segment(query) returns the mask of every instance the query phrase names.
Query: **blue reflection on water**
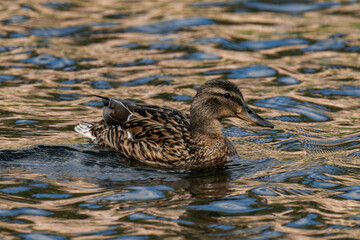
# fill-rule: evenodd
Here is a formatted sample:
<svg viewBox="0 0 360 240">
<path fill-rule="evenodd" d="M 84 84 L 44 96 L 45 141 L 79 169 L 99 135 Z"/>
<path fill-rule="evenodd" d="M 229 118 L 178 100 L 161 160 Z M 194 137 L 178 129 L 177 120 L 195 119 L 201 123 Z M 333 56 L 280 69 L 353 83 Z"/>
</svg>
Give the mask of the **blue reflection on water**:
<svg viewBox="0 0 360 240">
<path fill-rule="evenodd" d="M 26 16 L 22 15 L 15 15 L 17 16 L 10 17 L 3 20 L 2 21 L 3 24 L 15 23 L 22 22 L 26 21 L 28 18 Z"/>
<path fill-rule="evenodd" d="M 238 236 L 242 236 L 239 234 L 245 234 L 245 236 L 247 236 L 252 233 L 256 233 L 256 236 L 253 238 L 243 238 L 246 239 L 272 239 L 280 236 L 284 234 L 283 233 L 278 231 L 270 230 L 271 229 L 271 225 L 267 224 L 262 224 L 264 225 L 260 225 L 252 227 L 251 226 L 243 229 L 244 230 L 236 230 L 238 231 L 219 233 L 213 234 L 213 236 L 218 236 L 216 237 L 223 236 L 233 236 L 231 235 Z M 229 237 L 225 237 L 225 239 L 229 239 Z"/>
<path fill-rule="evenodd" d="M 146 84 L 152 81 L 158 80 L 156 76 L 147 76 L 149 77 L 144 77 L 133 80 L 128 82 L 124 82 L 120 83 L 121 85 L 130 86 L 134 86 Z"/>
<path fill-rule="evenodd" d="M 0 46 L 0 53 L 10 51 L 18 48 L 18 46 Z M 1 35 L 0 37 L 1 39 Z"/>
<path fill-rule="evenodd" d="M 278 194 L 272 190 L 267 187 L 257 187 L 259 188 L 255 188 L 251 190 L 254 193 L 258 195 L 269 196 L 277 196 Z"/>
<path fill-rule="evenodd" d="M 12 32 L 10 33 L 9 33 L 7 37 L 10 38 L 20 38 L 27 37 L 28 35 L 24 33 L 20 32 Z"/>
<path fill-rule="evenodd" d="M 258 50 L 269 49 L 284 46 L 298 45 L 307 44 L 309 41 L 305 39 L 301 38 L 291 38 L 274 40 L 270 40 L 248 41 L 243 41 L 239 43 L 236 43 L 220 37 L 212 37 L 214 38 L 209 38 L 199 39 L 193 42 L 196 43 L 201 43 L 205 44 L 212 43 L 218 44 L 220 48 L 222 48 L 241 51 L 252 50 Z"/>
<path fill-rule="evenodd" d="M 132 66 L 147 65 L 151 65 L 156 63 L 157 62 L 153 59 L 141 59 L 131 62 L 115 64 L 116 67 L 127 67 Z"/>
<path fill-rule="evenodd" d="M 357 151 L 352 153 L 348 156 L 353 156 L 360 157 L 360 151 Z"/>
<path fill-rule="evenodd" d="M 158 185 L 156 186 L 134 187 L 128 187 L 123 189 L 135 190 L 131 192 L 125 192 L 112 194 L 108 196 L 102 198 L 102 200 L 115 201 L 128 201 L 147 200 L 151 200 L 163 198 L 166 196 L 160 191 L 173 191 L 173 188 L 163 185 Z"/>
<path fill-rule="evenodd" d="M 93 88 L 100 89 L 109 89 L 113 88 L 112 84 L 109 81 L 105 80 L 96 80 L 98 81 L 93 81 L 89 82 L 89 85 L 93 87 Z"/>
<path fill-rule="evenodd" d="M 30 28 L 29 33 L 36 36 L 41 37 L 54 37 L 69 36 L 78 32 L 86 29 L 88 27 L 86 26 L 76 26 L 72 27 L 54 28 L 41 28 L 35 29 L 37 28 L 31 29 Z"/>
<path fill-rule="evenodd" d="M 43 3 L 44 6 L 55 9 L 60 9 L 62 10 L 67 9 L 71 7 L 71 4 L 67 2 L 55 1 L 51 1 Z"/>
<path fill-rule="evenodd" d="M 168 43 L 164 43 L 163 42 L 159 43 L 156 43 L 149 46 L 149 50 L 155 50 L 153 49 L 160 50 L 165 50 L 172 51 L 179 50 L 183 50 L 187 48 L 186 46 L 178 45 Z"/>
<path fill-rule="evenodd" d="M 156 219 L 156 216 L 153 216 L 151 215 L 138 212 L 136 213 L 134 213 L 130 215 L 128 215 L 128 218 L 133 221 L 134 220 L 139 220 L 139 219 L 143 220 L 152 219 Z"/>
<path fill-rule="evenodd" d="M 280 12 L 291 14 L 298 14 L 310 11 L 313 11 L 328 8 L 339 5 L 341 3 L 335 2 L 312 3 L 308 1 L 305 3 L 280 3 L 285 1 L 271 1 L 267 2 L 253 1 L 238 1 L 235 0 L 231 1 L 206 2 L 193 3 L 189 6 L 196 7 L 237 7 L 234 12 L 243 12 L 247 9 L 259 11 Z"/>
<path fill-rule="evenodd" d="M 195 223 L 191 221 L 189 221 L 179 219 L 163 218 L 157 218 L 160 220 L 167 220 L 178 223 L 192 225 Z"/>
<path fill-rule="evenodd" d="M 80 97 L 84 97 L 86 96 L 81 94 L 77 94 L 73 93 L 75 94 L 60 94 L 58 95 L 58 99 L 61 100 L 69 101 L 78 99 Z"/>
<path fill-rule="evenodd" d="M 214 54 L 202 52 L 197 52 L 195 53 L 187 54 L 181 57 L 176 58 L 176 59 L 185 60 L 216 60 L 222 58 Z"/>
<path fill-rule="evenodd" d="M 26 10 L 34 10 L 30 5 L 26 4 L 21 4 L 21 7 Z"/>
<path fill-rule="evenodd" d="M 187 224 L 190 225 L 195 223 L 193 222 L 179 219 L 175 219 L 164 217 L 157 217 L 152 215 L 146 214 L 139 212 L 137 212 L 127 216 L 131 221 L 142 220 L 152 220 L 154 219 L 163 220 L 175 222 L 183 224 Z"/>
<path fill-rule="evenodd" d="M 204 38 L 198 39 L 193 41 L 193 43 L 208 44 L 220 44 L 224 42 L 228 42 L 229 41 L 224 38 L 220 37 L 213 37 L 209 38 Z"/>
<path fill-rule="evenodd" d="M 300 81 L 293 77 L 289 76 L 284 76 L 279 78 L 278 77 L 277 81 L 286 85 L 293 85 L 301 83 Z"/>
<path fill-rule="evenodd" d="M 103 27 L 114 26 L 118 25 L 118 23 L 108 22 L 104 22 L 102 23 L 97 23 L 82 25 L 69 27 L 53 28 L 36 28 L 28 29 L 30 30 L 28 32 L 32 35 L 40 37 L 69 37 L 75 35 L 87 36 L 95 34 L 101 34 L 104 32 L 100 30 L 93 31 L 89 31 L 90 28 L 95 27 Z"/>
<path fill-rule="evenodd" d="M 192 101 L 193 99 L 192 97 L 185 95 L 175 95 L 177 96 L 172 96 L 172 100 L 173 99 L 177 101 Z"/>
<path fill-rule="evenodd" d="M 27 37 L 28 35 L 24 33 L 20 32 L 10 32 L 6 34 L 7 35 L 0 34 L 0 38 L 20 38 Z"/>
<path fill-rule="evenodd" d="M 94 100 L 92 101 L 91 101 L 83 103 L 83 105 L 87 106 L 98 107 L 102 107 L 103 105 L 104 104 L 100 101 L 96 101 Z"/>
<path fill-rule="evenodd" d="M 256 199 L 250 198 L 243 198 L 245 199 L 234 200 L 230 200 L 214 201 L 208 204 L 204 205 L 192 205 L 185 207 L 186 209 L 201 210 L 230 213 L 244 213 L 257 211 L 262 210 L 267 208 L 265 207 L 253 207 L 253 205 L 257 205 Z"/>
<path fill-rule="evenodd" d="M 127 48 L 132 49 L 141 47 L 140 46 L 140 45 L 136 43 L 127 43 L 119 45 L 118 45 L 115 47 L 122 48 Z"/>
<path fill-rule="evenodd" d="M 103 207 L 105 205 L 98 205 L 97 203 L 93 202 L 89 203 L 87 203 L 79 204 L 80 207 L 85 207 L 89 209 L 98 209 Z"/>
<path fill-rule="evenodd" d="M 148 84 L 164 85 L 168 85 L 170 84 L 172 80 L 166 78 L 172 78 L 178 76 L 176 75 L 153 75 L 151 76 L 143 77 L 139 78 L 126 82 L 122 82 L 118 83 L 118 84 L 126 86 L 134 86 Z"/>
<path fill-rule="evenodd" d="M 293 116 L 277 116 L 279 117 L 269 118 L 270 119 L 275 119 L 280 121 L 293 122 L 300 122 L 303 120 L 299 117 Z"/>
<path fill-rule="evenodd" d="M 312 187 L 317 188 L 333 188 L 338 186 L 340 185 L 335 183 L 329 182 L 324 182 L 316 181 L 312 181 L 311 184 Z"/>
<path fill-rule="evenodd" d="M 314 89 L 303 89 L 298 91 L 300 92 L 304 92 L 309 93 L 312 95 L 318 94 L 324 96 L 329 96 L 333 95 L 346 96 L 360 97 L 360 87 L 355 86 L 351 85 L 346 85 L 342 87 L 337 89 L 332 88 Z"/>
<path fill-rule="evenodd" d="M 51 240 L 63 240 L 67 238 L 63 236 L 58 236 L 42 233 L 27 233 L 25 234 L 20 234 L 19 236 L 26 240 L 38 240 L 42 239 Z"/>
<path fill-rule="evenodd" d="M 144 235 L 122 235 L 124 236 L 113 238 L 111 239 L 113 240 L 146 240 L 150 239 L 150 236 Z"/>
<path fill-rule="evenodd" d="M 267 66 L 259 65 L 253 65 L 247 67 L 235 69 L 229 69 L 217 70 L 205 72 L 202 74 L 207 75 L 209 75 L 226 74 L 228 78 L 237 78 L 235 79 L 249 78 L 268 77 L 273 76 L 277 73 L 274 69 Z"/>
<path fill-rule="evenodd" d="M 252 41 L 244 41 L 238 44 L 229 42 L 223 45 L 224 47 L 235 50 L 256 50 L 269 49 L 284 46 L 296 45 L 300 45 L 308 43 L 308 40 L 303 39 L 299 38 L 287 38 L 289 39 L 272 40 Z"/>
<path fill-rule="evenodd" d="M 255 1 L 244 1 L 244 5 L 249 8 L 258 10 L 259 11 L 281 12 L 292 14 L 298 14 L 310 11 L 313 11 L 340 5 L 340 3 L 336 2 L 311 3 L 287 3 L 279 4 L 271 3 L 267 3 Z"/>
<path fill-rule="evenodd" d="M 19 119 L 15 121 L 14 124 L 27 124 L 38 123 L 38 121 L 36 120 L 23 119 Z"/>
<path fill-rule="evenodd" d="M 340 39 L 336 37 L 331 37 L 329 38 L 324 40 L 320 40 L 309 46 L 301 49 L 301 50 L 306 51 L 317 51 L 334 50 L 338 50 L 342 49 L 346 47 L 347 41 L 345 40 Z"/>
<path fill-rule="evenodd" d="M 199 2 L 190 4 L 190 6 L 195 7 L 219 7 L 232 6 L 240 2 L 236 1 L 219 1 L 217 2 Z"/>
<path fill-rule="evenodd" d="M 306 73 L 310 73 L 308 74 L 312 73 L 310 74 L 320 72 L 320 70 L 319 69 L 309 68 L 302 68 L 298 70 L 300 71 L 298 72 Z"/>
<path fill-rule="evenodd" d="M 344 51 L 347 52 L 360 52 L 360 46 L 349 46 L 345 48 Z"/>
<path fill-rule="evenodd" d="M 9 187 L 1 189 L 0 188 L 0 192 L 9 193 L 18 193 L 22 192 L 27 191 L 31 188 L 28 187 L 20 186 L 17 186 L 13 187 Z"/>
<path fill-rule="evenodd" d="M 62 194 L 42 193 L 38 193 L 36 194 L 32 194 L 33 197 L 38 198 L 42 198 L 59 199 L 63 199 L 68 198 L 72 196 L 71 194 L 64 194 L 66 193 Z"/>
<path fill-rule="evenodd" d="M 333 180 L 333 177 L 327 175 L 339 175 L 346 171 L 349 171 L 349 168 L 333 165 L 321 165 L 319 166 L 311 167 L 303 169 L 297 170 L 293 170 L 289 169 L 288 171 L 274 174 L 270 175 L 264 175 L 255 179 L 265 182 L 289 182 L 287 181 L 295 182 L 299 182 L 303 184 L 308 184 L 313 182 L 313 180 L 322 180 L 324 183 L 327 180 Z"/>
<path fill-rule="evenodd" d="M 58 80 L 59 83 L 64 84 L 75 84 L 80 83 L 84 80 L 80 79 L 62 79 Z"/>
<path fill-rule="evenodd" d="M 254 105 L 267 108 L 273 108 L 279 110 L 296 113 L 300 114 L 314 121 L 325 121 L 329 120 L 328 114 L 322 111 L 330 111 L 326 107 L 319 105 L 303 101 L 303 102 L 298 101 L 286 96 L 279 96 L 277 97 L 255 100 Z"/>
<path fill-rule="evenodd" d="M 130 27 L 124 30 L 131 32 L 139 32 L 151 34 L 167 34 L 184 28 L 203 25 L 211 25 L 215 24 L 213 20 L 203 17 L 192 17 L 188 18 L 174 19 L 173 20 L 158 22 L 145 25 L 142 26 Z"/>
<path fill-rule="evenodd" d="M 327 228 L 327 229 L 331 229 L 342 230 L 348 230 L 353 229 L 351 227 L 342 225 L 332 225 L 328 227 Z"/>
<path fill-rule="evenodd" d="M 35 208 L 18 208 L 10 210 L 8 209 L 0 209 L 0 216 L 10 216 L 27 215 L 42 216 L 46 216 L 54 214 L 53 212 L 50 212 L 43 209 Z"/>
<path fill-rule="evenodd" d="M 215 224 L 211 224 L 206 227 L 220 229 L 225 231 L 226 230 L 231 230 L 235 228 L 236 227 L 231 225 Z"/>
<path fill-rule="evenodd" d="M 310 213 L 305 217 L 301 218 L 297 220 L 286 224 L 287 227 L 302 228 L 307 228 L 309 226 L 313 226 L 322 224 L 320 222 L 313 220 L 318 218 L 318 215 L 316 214 Z"/>
<path fill-rule="evenodd" d="M 342 192 L 346 192 L 345 193 L 339 194 L 336 196 L 350 200 L 360 200 L 360 186 L 348 186 L 350 187 L 346 187 L 339 189 L 336 190 Z"/>
<path fill-rule="evenodd" d="M 75 61 L 71 59 L 67 58 L 58 58 L 48 54 L 40 54 L 40 55 L 19 61 L 21 62 L 42 66 L 49 69 L 58 69 L 69 70 L 73 68 L 67 68 L 71 66 L 75 68 Z"/>
<path fill-rule="evenodd" d="M 0 74 L 0 84 L 1 82 L 14 81 L 21 80 L 19 77 L 14 75 Z"/>
</svg>

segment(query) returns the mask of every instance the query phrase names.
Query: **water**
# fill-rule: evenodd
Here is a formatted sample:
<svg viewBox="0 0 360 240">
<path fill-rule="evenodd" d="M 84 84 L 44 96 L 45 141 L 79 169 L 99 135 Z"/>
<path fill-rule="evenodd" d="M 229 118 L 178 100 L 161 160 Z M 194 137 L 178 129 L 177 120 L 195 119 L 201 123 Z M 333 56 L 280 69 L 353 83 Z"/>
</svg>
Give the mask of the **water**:
<svg viewBox="0 0 360 240">
<path fill-rule="evenodd" d="M 91 1 L 15 1 L 0 2 L 0 144 L 0 239 L 276 239 L 355 239 L 360 237 L 360 182 L 359 73 L 360 33 L 358 1 L 177 1 Z M 237 119 L 223 120 L 224 132 L 235 145 L 239 156 L 225 168 L 214 172 L 169 171 L 145 168 L 131 163 L 119 154 L 90 144 L 72 129 L 82 119 L 97 121 L 101 115 L 101 103 L 93 94 L 115 97 L 127 101 L 166 106 L 188 111 L 197 88 L 207 80 L 221 77 L 229 79 L 240 87 L 249 105 L 276 125 L 274 129 L 255 127 Z"/>
</svg>

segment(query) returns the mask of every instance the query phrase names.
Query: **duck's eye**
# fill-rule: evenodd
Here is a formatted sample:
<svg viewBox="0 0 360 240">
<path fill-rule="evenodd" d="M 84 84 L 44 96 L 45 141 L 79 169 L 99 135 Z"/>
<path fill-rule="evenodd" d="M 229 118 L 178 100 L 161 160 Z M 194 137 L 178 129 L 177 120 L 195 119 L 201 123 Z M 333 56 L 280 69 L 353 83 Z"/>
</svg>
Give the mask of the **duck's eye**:
<svg viewBox="0 0 360 240">
<path fill-rule="evenodd" d="M 224 96 L 224 97 L 228 99 L 232 96 L 228 93 L 225 93 Z"/>
</svg>

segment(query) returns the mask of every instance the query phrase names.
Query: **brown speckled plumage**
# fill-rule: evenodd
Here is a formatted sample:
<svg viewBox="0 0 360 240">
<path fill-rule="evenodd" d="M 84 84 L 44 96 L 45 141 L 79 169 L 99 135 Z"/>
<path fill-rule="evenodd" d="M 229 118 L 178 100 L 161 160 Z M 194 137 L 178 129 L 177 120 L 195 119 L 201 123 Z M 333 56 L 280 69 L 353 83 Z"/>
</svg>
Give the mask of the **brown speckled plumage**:
<svg viewBox="0 0 360 240">
<path fill-rule="evenodd" d="M 127 158 L 134 159 L 147 164 L 176 169 L 207 169 L 221 167 L 228 162 L 228 157 L 237 153 L 231 142 L 221 133 L 220 119 L 226 117 L 239 117 L 264 126 L 273 127 L 271 123 L 260 117 L 247 106 L 239 89 L 233 84 L 226 80 L 211 80 L 204 84 L 198 91 L 194 99 L 190 112 L 191 116 L 175 109 L 121 102 L 111 98 L 102 97 L 104 105 L 103 118 L 98 124 L 83 122 L 75 127 L 76 131 L 88 137 L 94 142 L 122 153 Z"/>
</svg>

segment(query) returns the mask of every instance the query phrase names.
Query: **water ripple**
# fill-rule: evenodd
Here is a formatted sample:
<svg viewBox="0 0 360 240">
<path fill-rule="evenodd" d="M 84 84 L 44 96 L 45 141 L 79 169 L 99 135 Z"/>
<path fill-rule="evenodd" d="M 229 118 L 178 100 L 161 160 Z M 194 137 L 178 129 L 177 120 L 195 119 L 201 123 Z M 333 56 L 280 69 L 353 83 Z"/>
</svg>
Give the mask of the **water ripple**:
<svg viewBox="0 0 360 240">
<path fill-rule="evenodd" d="M 114 201 L 130 201 L 147 200 L 151 200 L 163 198 L 165 197 L 163 193 L 160 191 L 170 191 L 174 190 L 171 187 L 158 185 L 160 186 L 146 187 L 132 187 L 126 188 L 124 189 L 135 190 L 131 192 L 116 193 L 102 198 L 103 200 Z"/>
<path fill-rule="evenodd" d="M 215 201 L 210 203 L 206 205 L 193 205 L 185 207 L 188 209 L 197 210 L 213 211 L 215 212 L 232 213 L 243 213 L 254 212 L 259 211 L 265 209 L 265 207 L 255 207 L 252 205 L 257 205 L 256 201 L 257 200 L 249 198 L 245 198 L 247 199 L 233 200 Z"/>
<path fill-rule="evenodd" d="M 313 11 L 337 6 L 341 3 L 335 2 L 311 3 L 284 3 L 280 4 L 270 3 L 266 3 L 255 1 L 245 1 L 244 4 L 246 7 L 260 11 L 281 12 L 287 13 L 290 14 L 298 14 L 310 11 Z"/>
<path fill-rule="evenodd" d="M 307 138 L 302 140 L 303 142 L 304 147 L 307 152 L 317 153 L 334 152 L 338 152 L 346 150 L 355 149 L 357 149 L 360 145 L 360 134 L 357 133 L 353 134 L 353 135 L 338 139 L 334 140 L 323 140 Z"/>
<path fill-rule="evenodd" d="M 345 48 L 347 44 L 347 42 L 348 41 L 344 40 L 337 38 L 339 37 L 333 36 L 329 38 L 324 40 L 320 40 L 309 46 L 301 49 L 303 50 L 301 51 L 318 51 L 335 50 L 339 50 Z"/>
<path fill-rule="evenodd" d="M 329 117 L 326 111 L 330 111 L 329 109 L 323 106 L 307 102 L 295 100 L 289 97 L 281 96 L 265 99 L 255 100 L 254 105 L 267 108 L 273 108 L 279 110 L 296 113 L 306 117 L 308 120 L 315 121 L 328 121 Z M 301 119 L 304 120 L 306 119 Z"/>
<path fill-rule="evenodd" d="M 25 234 L 20 234 L 19 236 L 26 240 L 59 240 L 64 240 L 67 238 L 63 236 L 52 235 L 43 233 L 27 233 Z"/>
<path fill-rule="evenodd" d="M 42 4 L 44 5 L 44 6 L 58 10 L 67 10 L 74 5 L 71 4 L 66 2 L 56 1 L 50 1 Z"/>
<path fill-rule="evenodd" d="M 299 228 L 305 228 L 309 226 L 315 227 L 316 225 L 320 225 L 321 223 L 313 219 L 317 219 L 319 216 L 316 214 L 307 214 L 307 216 L 299 219 L 297 220 L 286 224 L 286 226 L 290 227 Z"/>
<path fill-rule="evenodd" d="M 284 77 L 279 77 L 277 80 L 277 82 L 287 85 L 291 85 L 300 84 L 301 82 L 297 79 L 293 77 L 289 76 L 282 76 Z"/>
<path fill-rule="evenodd" d="M 166 34 L 177 31 L 181 29 L 189 27 L 207 25 L 211 25 L 216 24 L 212 20 L 207 18 L 201 17 L 193 17 L 189 18 L 175 19 L 171 20 L 153 23 L 141 26 L 131 27 L 130 27 L 124 30 L 131 32 L 138 32 L 150 34 Z"/>
<path fill-rule="evenodd" d="M 202 74 L 207 75 L 227 74 L 225 75 L 229 78 L 243 79 L 241 78 L 254 78 L 267 77 L 274 76 L 277 72 L 273 69 L 267 66 L 259 65 L 254 65 L 246 67 L 235 69 L 229 69 L 217 70 L 205 72 Z"/>
<path fill-rule="evenodd" d="M 256 1 L 240 1 L 235 0 L 231 1 L 208 2 L 194 3 L 190 6 L 197 7 L 238 7 L 237 10 L 242 8 L 246 8 L 252 10 L 260 11 L 281 12 L 291 14 L 297 14 L 328 8 L 339 5 L 341 3 L 335 2 L 311 3 L 312 2 L 300 3 L 280 3 L 277 1 L 264 2 Z"/>
<path fill-rule="evenodd" d="M 120 1 L 66 1 L 60 0 L 38 1 L 11 0 L 5 2 L 0 10 L 0 118 L 0 238 L 9 239 L 290 239 L 352 239 L 358 237 L 360 192 L 359 185 L 360 140 L 358 127 L 359 75 L 359 1 L 298 0 L 294 1 L 272 0 L 186 1 Z M 101 119 L 102 101 L 92 95 L 113 96 L 122 101 L 170 107 L 188 112 L 197 89 L 205 82 L 215 78 L 227 78 L 240 87 L 248 104 L 263 117 L 274 123 L 275 129 L 266 129 L 232 117 L 222 121 L 223 131 L 238 152 L 224 168 L 205 171 L 163 170 L 153 168 L 126 158 L 120 154 L 92 143 L 74 132 L 74 126 L 81 120 L 96 122 Z"/>
<path fill-rule="evenodd" d="M 218 37 L 214 37 L 216 38 L 211 38 L 199 39 L 194 42 L 197 43 L 213 43 L 217 44 L 221 48 L 240 51 L 253 51 L 258 50 L 269 49 L 283 46 L 287 46 L 300 45 L 307 44 L 309 41 L 305 39 L 297 38 L 291 38 L 275 40 L 271 40 L 251 41 L 243 41 L 239 43 L 237 43 Z"/>
<path fill-rule="evenodd" d="M 347 96 L 360 97 L 360 87 L 351 85 L 346 85 L 336 89 L 332 88 L 314 89 L 302 89 L 298 92 L 306 93 L 304 94 L 314 97 L 333 96 Z"/>
<path fill-rule="evenodd" d="M 82 36 L 87 36 L 97 34 L 101 34 L 104 32 L 102 31 L 90 31 L 91 28 L 96 27 L 109 27 L 116 26 L 119 24 L 110 22 L 111 23 L 105 22 L 101 23 L 97 23 L 70 27 L 50 28 L 33 28 L 28 31 L 31 34 L 38 37 L 61 37 Z"/>
<path fill-rule="evenodd" d="M 176 59 L 185 60 L 195 60 L 199 61 L 204 60 L 216 60 L 222 58 L 214 54 L 202 52 L 195 52 L 197 53 L 193 53 L 185 55 L 181 57 L 176 58 Z"/>
<path fill-rule="evenodd" d="M 74 27 L 54 28 L 45 28 L 33 29 L 29 29 L 29 33 L 36 36 L 41 37 L 57 37 L 70 36 L 73 34 L 75 34 L 81 31 L 83 31 L 88 27 L 86 26 L 74 26 Z"/>
<path fill-rule="evenodd" d="M 44 67 L 50 69 L 54 69 L 73 70 L 75 67 L 75 60 L 74 60 L 67 58 L 59 58 L 52 56 L 48 54 L 40 54 L 40 55 L 19 61 L 22 62 L 27 63 Z"/>
<path fill-rule="evenodd" d="M 17 16 L 10 17 L 3 20 L 2 21 L 3 24 L 7 24 L 14 23 L 23 22 L 27 20 L 29 18 L 23 15 L 15 15 Z"/>
</svg>

